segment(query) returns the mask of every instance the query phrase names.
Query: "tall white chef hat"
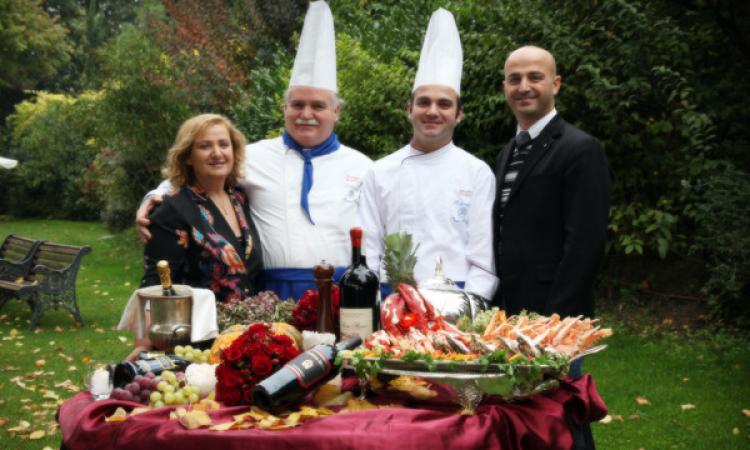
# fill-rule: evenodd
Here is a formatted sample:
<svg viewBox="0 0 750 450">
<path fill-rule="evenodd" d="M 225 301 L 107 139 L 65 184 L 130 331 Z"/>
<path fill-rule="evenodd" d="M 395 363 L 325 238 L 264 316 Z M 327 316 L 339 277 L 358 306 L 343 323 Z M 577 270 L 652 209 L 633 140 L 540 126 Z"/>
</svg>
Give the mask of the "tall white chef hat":
<svg viewBox="0 0 750 450">
<path fill-rule="evenodd" d="M 292 71 L 289 87 L 298 86 L 305 86 L 326 89 L 337 93 L 335 39 L 333 17 L 330 8 L 324 0 L 311 2 L 305 18 L 299 44 Z"/>
<path fill-rule="evenodd" d="M 425 36 L 420 57 L 419 65 L 412 92 L 424 85 L 443 85 L 451 87 L 460 97 L 460 89 L 463 61 L 463 54 L 459 34 L 454 17 L 449 11 L 439 7 L 432 15 Z"/>
</svg>

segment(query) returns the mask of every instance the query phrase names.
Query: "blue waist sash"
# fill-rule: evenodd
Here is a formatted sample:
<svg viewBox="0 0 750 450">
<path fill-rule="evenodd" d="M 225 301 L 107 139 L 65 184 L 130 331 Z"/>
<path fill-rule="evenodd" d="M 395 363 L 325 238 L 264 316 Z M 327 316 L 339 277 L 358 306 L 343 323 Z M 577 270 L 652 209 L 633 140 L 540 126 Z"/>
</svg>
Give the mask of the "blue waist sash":
<svg viewBox="0 0 750 450">
<path fill-rule="evenodd" d="M 291 268 L 278 268 L 276 269 L 265 269 L 264 273 L 265 277 L 265 290 L 270 290 L 277 294 L 280 299 L 284 300 L 291 297 L 297 302 L 307 289 L 318 289 L 311 269 Z M 336 267 L 333 278 L 334 282 L 338 282 L 347 268 L 345 267 Z"/>
</svg>

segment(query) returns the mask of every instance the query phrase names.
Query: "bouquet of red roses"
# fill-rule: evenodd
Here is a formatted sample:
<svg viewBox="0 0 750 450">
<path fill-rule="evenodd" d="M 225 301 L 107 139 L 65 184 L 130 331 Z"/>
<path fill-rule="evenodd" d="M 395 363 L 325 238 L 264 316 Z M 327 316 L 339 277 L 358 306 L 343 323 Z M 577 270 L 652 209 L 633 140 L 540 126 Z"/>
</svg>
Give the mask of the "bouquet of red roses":
<svg viewBox="0 0 750 450">
<path fill-rule="evenodd" d="M 229 405 L 234 405 L 242 403 L 248 404 L 252 403 L 252 390 L 255 385 L 279 369 L 286 363 L 298 355 L 299 351 L 290 337 L 284 334 L 275 333 L 267 323 L 254 323 L 244 333 L 235 339 L 229 347 L 221 352 L 221 362 L 216 369 L 216 400 Z"/>
<path fill-rule="evenodd" d="M 297 305 L 292 312 L 293 319 L 291 324 L 301 331 L 306 330 L 313 331 L 316 325 L 318 306 L 318 297 L 319 295 L 317 290 L 310 289 L 304 292 Z M 334 322 L 338 323 L 339 319 L 340 301 L 340 291 L 338 285 L 333 284 L 331 288 L 331 300 L 333 308 Z"/>
</svg>

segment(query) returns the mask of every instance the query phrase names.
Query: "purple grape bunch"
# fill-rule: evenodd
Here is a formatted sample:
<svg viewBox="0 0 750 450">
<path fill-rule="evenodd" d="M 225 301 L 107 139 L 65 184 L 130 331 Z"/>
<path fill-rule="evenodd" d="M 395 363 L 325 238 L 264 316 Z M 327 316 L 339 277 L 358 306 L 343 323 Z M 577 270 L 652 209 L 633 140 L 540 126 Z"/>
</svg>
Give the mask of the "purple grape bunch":
<svg viewBox="0 0 750 450">
<path fill-rule="evenodd" d="M 151 394 L 156 388 L 160 380 L 153 372 L 148 372 L 144 375 L 136 375 L 133 380 L 122 388 L 115 388 L 112 392 L 110 398 L 118 400 L 131 401 L 147 405 L 149 401 Z"/>
</svg>

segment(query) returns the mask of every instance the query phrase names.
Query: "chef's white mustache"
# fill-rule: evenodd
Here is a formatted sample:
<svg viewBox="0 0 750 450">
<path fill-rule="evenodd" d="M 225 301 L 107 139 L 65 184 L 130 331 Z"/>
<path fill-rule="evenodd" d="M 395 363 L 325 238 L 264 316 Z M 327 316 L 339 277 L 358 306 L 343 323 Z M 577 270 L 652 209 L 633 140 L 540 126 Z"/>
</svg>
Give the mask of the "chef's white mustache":
<svg viewBox="0 0 750 450">
<path fill-rule="evenodd" d="M 315 118 L 305 119 L 301 118 L 297 118 L 295 121 L 296 126 L 297 125 L 308 125 L 315 126 L 319 125 L 319 123 Z"/>
</svg>

